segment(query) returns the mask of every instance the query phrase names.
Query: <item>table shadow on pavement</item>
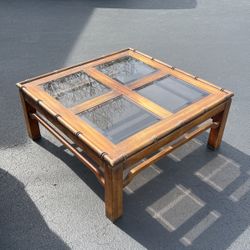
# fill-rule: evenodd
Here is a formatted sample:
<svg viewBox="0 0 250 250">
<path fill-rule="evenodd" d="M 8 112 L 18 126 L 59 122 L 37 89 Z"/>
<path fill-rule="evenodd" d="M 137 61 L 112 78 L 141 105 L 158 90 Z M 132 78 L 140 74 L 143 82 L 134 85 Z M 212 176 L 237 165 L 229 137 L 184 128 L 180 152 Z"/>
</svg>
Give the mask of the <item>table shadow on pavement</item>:
<svg viewBox="0 0 250 250">
<path fill-rule="evenodd" d="M 124 191 L 124 216 L 114 224 L 148 249 L 185 249 L 190 246 L 194 249 L 227 249 L 250 225 L 249 207 L 250 201 L 249 193 L 250 187 L 250 172 L 249 167 L 250 157 L 223 141 L 220 149 L 214 152 L 206 148 L 207 133 L 196 139 L 191 141 L 138 175 Z M 99 197 L 104 199 L 104 192 L 94 175 L 75 158 L 64 152 L 64 147 L 57 147 L 44 137 L 38 144 L 65 162 Z"/>
<path fill-rule="evenodd" d="M 55 249 L 66 250 L 70 249 L 59 236 L 54 233 L 47 225 L 39 211 L 27 193 L 26 193 L 24 184 L 4 170 L 0 168 L 0 249 Z"/>
</svg>

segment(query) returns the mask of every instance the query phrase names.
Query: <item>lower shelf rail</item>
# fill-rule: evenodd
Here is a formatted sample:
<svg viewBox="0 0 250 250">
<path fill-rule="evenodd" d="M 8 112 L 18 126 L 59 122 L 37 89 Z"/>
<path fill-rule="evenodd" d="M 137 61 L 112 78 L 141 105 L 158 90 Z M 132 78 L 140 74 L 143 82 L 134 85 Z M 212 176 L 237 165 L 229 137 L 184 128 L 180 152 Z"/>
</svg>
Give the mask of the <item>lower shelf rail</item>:
<svg viewBox="0 0 250 250">
<path fill-rule="evenodd" d="M 100 170 L 95 166 L 86 158 L 75 148 L 61 135 L 50 125 L 49 125 L 47 121 L 42 118 L 41 116 L 36 113 L 32 113 L 31 116 L 32 119 L 35 119 L 43 126 L 52 134 L 67 148 L 78 158 L 81 162 L 93 172 L 96 176 L 101 185 L 104 186 L 105 182 L 104 177 Z"/>
<path fill-rule="evenodd" d="M 184 144 L 188 141 L 192 139 L 206 130 L 210 128 L 215 128 L 219 126 L 218 122 L 209 121 L 199 127 L 195 130 L 191 132 L 184 134 L 184 136 L 174 144 L 167 146 L 163 148 L 157 153 L 151 157 L 145 160 L 135 167 L 130 170 L 124 180 L 123 185 L 124 187 L 130 183 L 135 176 L 145 169 L 170 153 L 177 148 Z"/>
</svg>

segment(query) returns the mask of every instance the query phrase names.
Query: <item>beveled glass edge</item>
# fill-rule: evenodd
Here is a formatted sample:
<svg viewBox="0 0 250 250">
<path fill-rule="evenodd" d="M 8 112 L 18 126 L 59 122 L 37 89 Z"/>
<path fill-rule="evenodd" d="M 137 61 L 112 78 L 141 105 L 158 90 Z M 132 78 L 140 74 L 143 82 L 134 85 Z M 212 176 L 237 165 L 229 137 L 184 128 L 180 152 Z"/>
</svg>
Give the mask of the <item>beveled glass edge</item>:
<svg viewBox="0 0 250 250">
<path fill-rule="evenodd" d="M 35 86 L 39 87 L 44 84 L 49 83 L 54 81 L 58 81 L 64 78 L 74 75 L 74 74 L 83 73 L 89 77 L 90 78 L 91 78 L 98 83 L 111 90 L 113 89 L 109 86 L 110 85 L 103 83 L 105 82 L 100 82 L 102 81 L 98 80 L 94 77 L 88 73 L 83 69 L 80 70 L 66 75 L 65 75 L 58 78 L 55 78 L 51 80 L 39 83 L 39 84 Z"/>
<path fill-rule="evenodd" d="M 123 98 L 137 106 L 142 109 L 151 114 L 160 120 L 163 120 L 163 118 L 158 115 L 150 110 L 148 109 L 144 106 L 130 98 L 128 97 L 130 96 L 125 95 L 122 93 L 117 96 L 111 98 L 101 103 L 88 108 L 88 109 L 75 113 L 75 115 L 79 115 L 80 114 L 88 111 L 92 109 L 94 109 L 100 107 L 108 102 L 110 102 L 114 100 L 119 98 Z"/>
<path fill-rule="evenodd" d="M 74 109 L 76 107 L 89 101 L 93 99 L 99 98 L 105 95 L 114 91 L 115 91 L 112 87 L 107 84 L 103 83 L 102 81 L 98 80 L 93 76 L 88 73 L 83 69 L 80 70 L 67 75 L 44 82 L 39 83 L 39 84 L 34 86 L 35 88 L 39 88 L 40 91 L 47 95 L 55 101 L 64 107 L 65 109 L 70 110 Z M 95 81 L 99 84 L 104 86 L 107 90 L 107 91 L 84 101 L 74 105 L 70 107 L 67 107 L 53 96 L 43 89 L 42 86 L 43 85 L 47 83 L 59 80 L 72 75 L 76 74 L 79 73 L 83 73 Z M 80 112 L 75 113 L 76 114 Z"/>
<path fill-rule="evenodd" d="M 172 113 L 173 114 L 174 114 L 181 111 L 186 108 L 190 107 L 193 104 L 205 98 L 210 95 L 214 95 L 213 94 L 201 88 L 179 78 L 173 75 L 168 73 L 168 74 L 152 81 L 148 82 L 147 82 L 141 86 L 133 88 L 131 90 L 136 92 L 136 93 L 149 100 L 167 111 Z M 200 98 L 196 99 L 192 102 L 186 105 L 185 104 L 178 108 L 173 110 L 173 111 L 168 110 L 167 108 L 160 105 L 155 102 L 147 97 L 144 96 L 139 93 L 138 92 L 138 90 L 142 89 L 148 86 L 152 85 L 156 82 L 160 81 L 168 77 L 171 77 L 176 79 L 180 81 L 182 85 L 183 84 L 186 84 L 193 89 L 200 91 L 202 94 L 202 96 Z"/>
<path fill-rule="evenodd" d="M 130 54 L 128 54 L 115 59 L 109 60 L 105 62 L 101 62 L 98 64 L 93 66 L 92 68 L 95 68 L 99 73 L 103 74 L 113 80 L 125 86 L 127 86 L 131 85 L 135 82 L 142 79 L 154 74 L 157 72 L 161 71 L 162 70 L 145 62 L 144 61 L 137 58 Z M 109 63 L 114 62 L 118 60 L 121 60 L 127 57 L 130 57 L 137 61 L 141 62 L 147 66 L 153 69 L 153 72 L 148 73 L 139 78 L 136 78 L 128 82 L 123 82 L 113 78 L 103 72 L 99 69 L 98 68 L 100 65 Z M 133 51 L 132 49 L 129 51 Z"/>
<path fill-rule="evenodd" d="M 141 86 L 133 88 L 134 91 L 136 91 L 153 84 L 158 81 L 160 81 L 168 77 L 171 77 L 176 79 L 191 87 L 193 89 L 198 89 L 198 90 L 207 94 L 209 94 L 211 93 L 197 86 L 192 84 L 187 81 L 183 80 L 180 78 L 169 73 L 165 73 L 167 74 L 159 78 L 149 82 L 147 82 Z"/>
<path fill-rule="evenodd" d="M 104 102 L 85 110 L 77 113 L 75 115 L 88 124 L 91 128 L 95 130 L 103 136 L 111 143 L 116 146 L 138 133 L 160 122 L 164 120 L 159 116 L 138 103 L 128 97 L 128 96 L 122 94 L 120 95 L 105 101 Z M 91 121 L 84 117 L 84 114 L 82 119 L 80 116 L 80 115 L 85 113 L 86 112 L 91 112 L 96 109 L 97 109 L 102 106 L 119 98 L 122 98 L 134 105 L 138 108 L 151 115 L 155 120 L 156 121 L 151 124 L 141 129 L 121 140 L 117 142 L 112 141 L 104 131 Z"/>
</svg>

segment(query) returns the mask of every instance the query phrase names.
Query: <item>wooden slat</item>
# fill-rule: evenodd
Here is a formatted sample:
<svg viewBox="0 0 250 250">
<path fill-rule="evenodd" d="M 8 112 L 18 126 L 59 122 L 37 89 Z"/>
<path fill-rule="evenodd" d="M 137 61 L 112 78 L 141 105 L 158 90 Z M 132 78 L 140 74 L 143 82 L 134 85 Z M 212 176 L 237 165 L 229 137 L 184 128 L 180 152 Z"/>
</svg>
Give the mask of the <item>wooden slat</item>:
<svg viewBox="0 0 250 250">
<path fill-rule="evenodd" d="M 198 128 L 194 131 L 191 132 L 184 135 L 184 137 L 175 143 L 171 145 L 164 147 L 162 150 L 151 157 L 145 160 L 141 163 L 139 164 L 135 167 L 131 169 L 124 180 L 124 182 L 123 186 L 127 185 L 131 182 L 133 178 L 143 170 L 153 164 L 157 161 L 161 159 L 174 150 L 200 134 L 206 130 L 213 127 L 213 128 L 217 128 L 219 124 L 212 122 L 207 122 L 207 123 Z"/>
<path fill-rule="evenodd" d="M 166 68 L 165 70 L 166 74 L 170 74 L 175 77 L 186 82 L 186 83 L 194 86 L 209 93 L 216 94 L 221 90 L 219 90 L 209 85 L 206 85 L 202 83 L 197 79 L 193 78 L 190 76 L 184 74 L 176 70 Z"/>
<path fill-rule="evenodd" d="M 25 95 L 25 100 L 36 109 L 39 114 L 41 114 L 50 122 L 64 134 L 69 138 L 77 145 L 83 149 L 92 159 L 100 165 L 103 163 L 103 159 L 100 158 L 100 156 L 101 152 L 96 152 L 91 145 L 89 145 L 85 143 L 81 140 L 80 139 L 81 133 L 80 135 L 76 135 L 74 131 L 72 131 L 59 122 L 58 118 L 53 115 L 44 108 L 40 107 L 42 106 L 36 102 L 30 97 L 27 95 Z"/>
<path fill-rule="evenodd" d="M 70 109 L 72 112 L 76 114 L 84 111 L 91 108 L 101 104 L 105 102 L 114 98 L 115 98 L 121 94 L 116 91 L 112 91 L 105 94 L 91 99 L 85 102 L 78 105 L 74 106 L 71 108 Z"/>
<path fill-rule="evenodd" d="M 169 75 L 167 74 L 163 71 L 160 70 L 156 72 L 140 79 L 131 83 L 132 84 L 127 85 L 129 88 L 133 90 L 143 86 L 149 83 L 159 79 L 163 77 Z"/>
<path fill-rule="evenodd" d="M 181 127 L 174 130 L 167 135 L 161 139 L 141 149 L 129 156 L 130 155 L 127 156 L 126 161 L 124 164 L 124 168 L 130 167 L 132 165 L 136 163 L 140 160 L 146 155 L 150 155 L 161 148 L 162 147 L 167 144 L 186 133 L 187 132 L 194 127 L 202 123 L 207 120 L 212 116 L 217 114 L 222 111 L 225 107 L 225 103 L 222 103 L 211 110 L 190 122 L 185 125 L 181 126 Z"/>
<path fill-rule="evenodd" d="M 86 72 L 91 76 L 100 81 L 105 81 L 105 82 L 110 88 L 114 89 L 121 94 L 128 97 L 133 101 L 138 104 L 142 106 L 146 109 L 153 113 L 162 118 L 165 118 L 171 115 L 172 113 L 163 108 L 155 103 L 131 90 L 130 88 L 122 84 L 121 84 L 110 78 L 104 74 L 95 69 L 87 69 Z"/>
<path fill-rule="evenodd" d="M 102 148 L 108 151 L 113 151 L 114 147 L 114 145 L 104 136 L 81 119 L 68 109 L 64 107 L 52 97 L 45 92 L 41 90 L 37 89 L 37 87 L 35 86 L 30 86 L 28 90 L 31 94 L 31 95 L 36 96 L 37 99 L 42 100 L 43 103 L 52 110 L 54 114 L 59 114 L 62 119 L 67 122 L 68 126 L 68 127 L 72 127 L 72 130 L 81 132 L 92 145 L 93 143 L 93 149 L 94 147 L 96 151 L 103 152 Z M 95 140 L 91 139 L 95 138 Z"/>
<path fill-rule="evenodd" d="M 195 86 L 210 93 L 214 93 L 212 94 L 218 93 L 219 89 L 207 84 L 205 84 L 198 79 L 195 79 L 194 76 L 183 71 L 177 70 L 169 65 L 167 66 L 161 63 L 160 62 L 153 59 L 149 59 L 151 58 L 142 53 L 135 51 L 137 52 L 130 52 L 131 55 L 139 60 L 140 60 L 144 62 L 160 69 L 167 74 L 169 74 L 174 76 L 184 81 L 188 84 L 194 85 Z"/>
<path fill-rule="evenodd" d="M 214 107 L 225 99 L 219 99 L 215 96 L 211 95 L 198 102 L 194 104 L 192 109 L 186 109 L 185 112 L 182 111 L 172 115 L 169 119 L 167 118 L 143 130 L 121 142 L 117 144 L 117 148 L 115 158 L 119 156 L 121 160 L 126 153 L 132 154 L 136 151 L 145 147 L 150 144 L 155 140 L 171 132 L 177 127 L 181 127 L 184 123 L 197 117 L 205 113 L 210 109 Z M 130 155 L 126 155 L 127 158 Z"/>
<path fill-rule="evenodd" d="M 144 57 L 154 61 L 164 66 L 165 66 L 165 70 L 170 70 L 168 69 L 174 70 L 170 72 L 176 71 L 180 73 L 184 76 L 191 77 L 189 78 L 194 79 L 197 81 L 201 83 L 201 88 L 203 84 L 205 87 L 206 85 L 211 87 L 219 91 L 223 91 L 226 94 L 230 94 L 228 95 L 233 96 L 233 92 L 230 91 L 222 88 L 213 83 L 212 83 L 201 78 L 197 76 L 195 76 L 185 71 L 168 64 L 160 60 L 153 58 L 146 54 L 131 48 L 129 52 L 131 56 L 135 56 L 138 54 L 142 56 L 142 58 Z M 212 89 L 208 88 L 211 89 L 207 91 L 209 91 Z M 188 79 L 187 77 L 186 79 Z"/>
<path fill-rule="evenodd" d="M 83 103 L 81 103 L 69 109 L 73 112 L 78 113 L 84 111 L 88 109 L 96 106 L 100 104 L 118 96 L 122 94 L 120 91 L 120 88 L 109 83 L 109 81 L 106 81 L 106 86 L 114 89 L 116 89 L 111 92 L 91 99 Z M 164 71 L 158 71 L 154 73 L 140 79 L 126 86 L 130 89 L 133 90 L 137 88 L 147 84 L 160 78 L 167 75 Z M 96 73 L 100 73 L 96 70 L 95 69 L 93 74 L 93 71 L 89 69 L 85 69 L 84 71 L 93 78 L 95 77 L 97 81 L 101 81 L 103 74 L 102 75 L 101 73 L 99 77 L 96 76 Z M 168 114 L 171 114 L 171 112 L 167 111 Z"/>
</svg>

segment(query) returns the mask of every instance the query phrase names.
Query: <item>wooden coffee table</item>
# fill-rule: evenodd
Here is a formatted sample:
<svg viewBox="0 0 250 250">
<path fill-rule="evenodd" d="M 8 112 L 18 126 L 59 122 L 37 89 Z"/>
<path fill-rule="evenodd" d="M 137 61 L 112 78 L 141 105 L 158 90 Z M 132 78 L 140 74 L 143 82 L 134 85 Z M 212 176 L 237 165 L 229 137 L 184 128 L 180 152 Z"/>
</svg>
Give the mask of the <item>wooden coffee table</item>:
<svg viewBox="0 0 250 250">
<path fill-rule="evenodd" d="M 93 172 L 105 190 L 105 196 L 106 216 L 113 221 L 120 217 L 123 212 L 123 188 L 130 183 L 134 176 L 175 149 L 206 130 L 210 129 L 208 144 L 210 148 L 215 149 L 220 145 L 228 114 L 233 93 L 137 51 L 129 48 L 80 64 L 27 80 L 17 84 L 20 89 L 20 94 L 29 137 L 35 140 L 40 138 L 39 122 L 75 155 L 81 162 Z"/>
</svg>

